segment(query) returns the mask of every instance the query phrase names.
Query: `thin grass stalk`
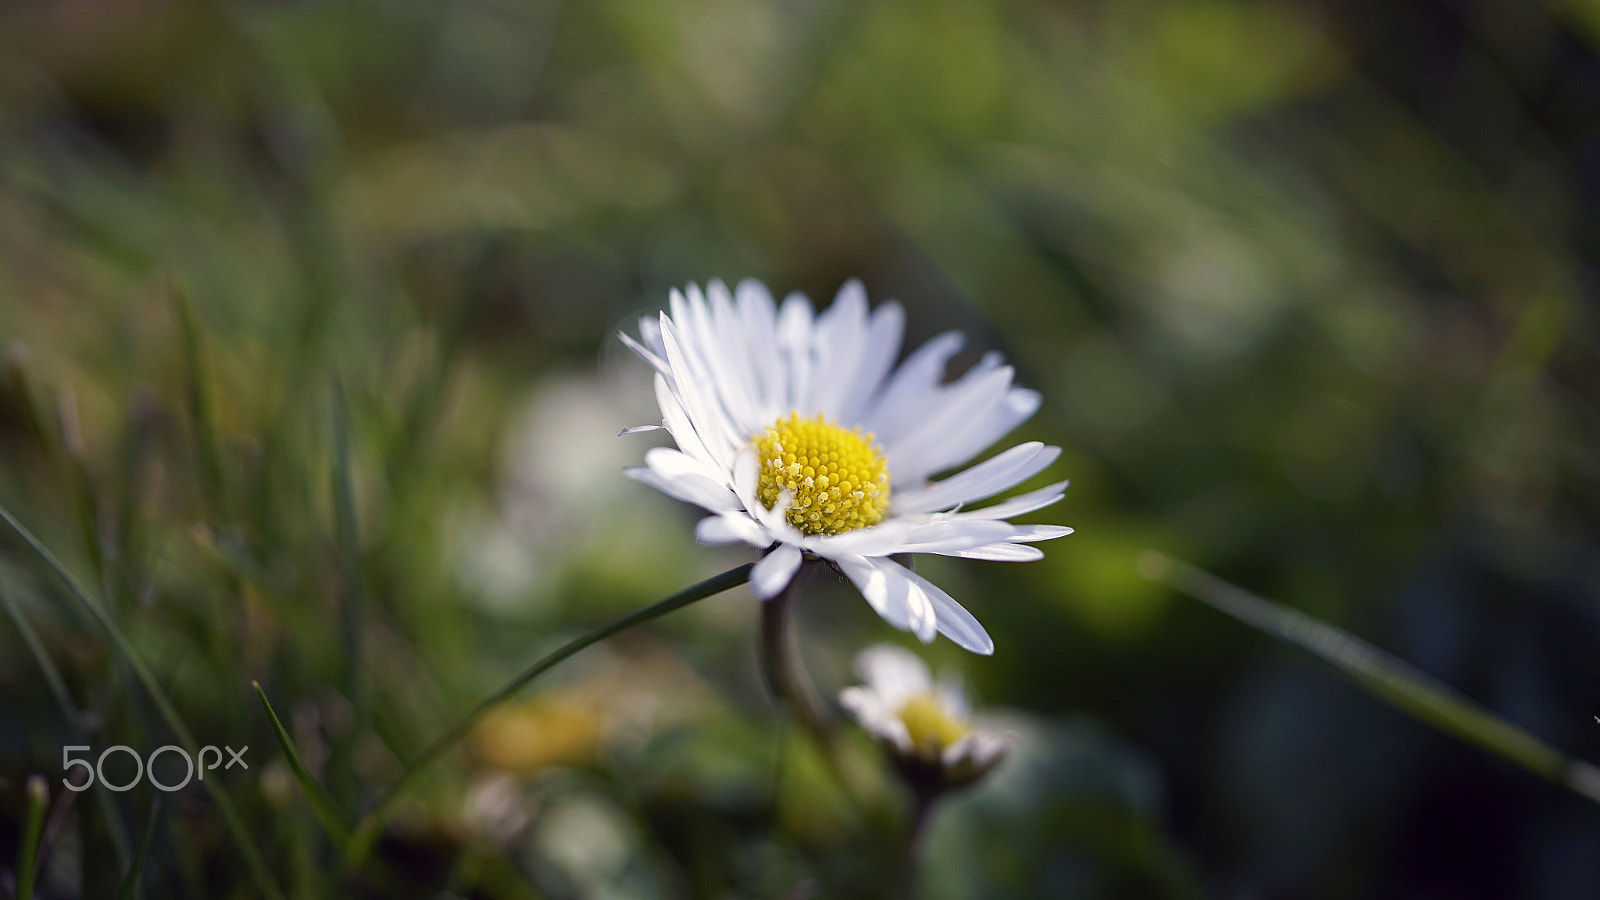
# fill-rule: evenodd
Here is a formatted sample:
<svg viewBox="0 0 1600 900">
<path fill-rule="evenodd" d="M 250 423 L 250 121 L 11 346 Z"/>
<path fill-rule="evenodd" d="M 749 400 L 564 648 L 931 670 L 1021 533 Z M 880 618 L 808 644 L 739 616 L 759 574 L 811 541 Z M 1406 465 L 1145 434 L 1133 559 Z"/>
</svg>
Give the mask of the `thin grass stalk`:
<svg viewBox="0 0 1600 900">
<path fill-rule="evenodd" d="M 152 801 L 136 854 L 117 892 L 117 900 L 130 900 L 143 894 L 140 884 L 140 877 L 149 852 L 157 825 L 158 814 L 161 807 L 161 799 L 158 794 Z"/>
<path fill-rule="evenodd" d="M 31 775 L 26 781 L 24 788 L 26 806 L 23 829 L 16 867 L 18 873 L 16 894 L 17 900 L 31 900 L 40 861 L 39 849 L 48 798 L 48 791 L 44 778 L 38 775 Z"/>
<path fill-rule="evenodd" d="M 259 682 L 252 682 L 252 686 L 271 723 L 275 736 L 288 762 L 292 775 L 300 786 L 319 822 L 330 836 L 342 846 L 350 837 L 350 827 L 335 801 L 314 778 L 298 753 L 291 736 L 276 713 Z"/>
<path fill-rule="evenodd" d="M 332 456 L 330 468 L 330 491 L 334 516 L 338 587 L 338 606 L 341 623 L 342 653 L 341 680 L 344 694 L 352 709 L 354 718 L 342 740 L 335 745 L 332 767 L 336 792 L 348 802 L 357 803 L 357 783 L 353 757 L 355 737 L 365 725 L 366 695 L 362 671 L 365 609 L 361 580 L 361 557 L 356 509 L 351 476 L 348 403 L 342 388 L 335 383 L 332 393 Z"/>
<path fill-rule="evenodd" d="M 229 517 L 228 498 L 217 449 L 218 443 L 205 374 L 205 350 L 189 293 L 181 283 L 174 281 L 171 292 L 178 319 L 180 342 L 182 349 L 189 411 L 194 425 L 193 439 L 205 496 L 210 499 L 213 509 L 225 520 Z"/>
<path fill-rule="evenodd" d="M 1570 757 L 1423 671 L 1361 639 L 1299 611 L 1251 593 L 1194 566 L 1152 550 L 1141 555 L 1138 569 L 1148 579 L 1164 583 L 1272 636 L 1301 647 L 1324 659 L 1373 695 L 1439 729 L 1569 789 L 1600 804 L 1600 767 Z"/>
</svg>

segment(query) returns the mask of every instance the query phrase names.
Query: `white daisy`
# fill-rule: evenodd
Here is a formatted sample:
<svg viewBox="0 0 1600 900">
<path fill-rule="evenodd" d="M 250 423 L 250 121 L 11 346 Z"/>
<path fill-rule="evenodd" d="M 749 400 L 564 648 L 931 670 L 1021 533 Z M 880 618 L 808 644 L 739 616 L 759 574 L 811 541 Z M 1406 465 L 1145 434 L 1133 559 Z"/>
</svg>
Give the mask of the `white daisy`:
<svg viewBox="0 0 1600 900">
<path fill-rule="evenodd" d="M 751 571 L 751 589 L 764 600 L 785 590 L 806 555 L 826 560 L 849 579 L 886 621 L 928 643 L 938 631 L 969 651 L 991 654 L 993 642 L 978 622 L 943 590 L 890 558 L 895 554 L 928 553 L 998 561 L 1027 561 L 1043 555 L 1029 543 L 1067 535 L 1072 529 L 1053 525 L 1013 525 L 1007 518 L 1047 506 L 1060 499 L 1067 482 L 1059 482 L 982 509 L 965 509 L 1035 476 L 1058 457 L 1060 448 L 1028 441 L 939 481 L 932 477 L 964 465 L 1038 410 L 1039 394 L 1013 385 L 1013 370 L 992 352 L 951 383 L 942 382 L 946 364 L 965 340 L 957 331 L 936 336 L 896 366 L 904 324 L 904 310 L 891 300 L 868 312 L 865 290 L 857 280 L 846 282 L 830 307 L 819 315 L 805 296 L 791 293 L 779 308 L 763 284 L 746 280 L 732 293 L 720 282 L 670 293 L 670 313 L 640 319 L 638 340 L 623 333 L 623 341 L 653 367 L 663 425 L 625 429 L 625 434 L 664 426 L 678 445 L 648 450 L 644 466 L 626 470 L 631 477 L 714 513 L 696 526 L 696 539 L 706 545 L 744 542 L 767 552 Z"/>
<path fill-rule="evenodd" d="M 996 764 L 1011 747 L 1015 737 L 974 729 L 969 723 L 970 711 L 960 685 L 942 679 L 935 684 L 924 661 L 902 647 L 884 644 L 868 647 L 856 657 L 856 671 L 867 684 L 843 689 L 839 700 L 872 736 L 889 751 L 907 774 L 929 779 L 943 787 L 954 787 L 976 780 Z"/>
</svg>

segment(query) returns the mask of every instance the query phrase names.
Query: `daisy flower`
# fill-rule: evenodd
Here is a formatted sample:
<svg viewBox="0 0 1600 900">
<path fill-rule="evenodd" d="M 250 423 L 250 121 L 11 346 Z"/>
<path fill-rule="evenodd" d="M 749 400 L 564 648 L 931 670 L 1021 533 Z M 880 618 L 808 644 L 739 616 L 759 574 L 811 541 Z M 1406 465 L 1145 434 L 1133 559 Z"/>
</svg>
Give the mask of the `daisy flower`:
<svg viewBox="0 0 1600 900">
<path fill-rule="evenodd" d="M 904 324 L 904 310 L 891 300 L 869 313 L 865 290 L 857 280 L 846 282 L 829 308 L 819 314 L 805 296 L 791 293 L 779 307 L 763 284 L 746 280 L 731 293 L 721 282 L 670 293 L 670 311 L 640 320 L 638 339 L 623 333 L 622 340 L 655 369 L 655 387 L 663 424 L 624 429 L 625 434 L 665 427 L 678 445 L 647 450 L 643 466 L 625 470 L 634 479 L 713 513 L 698 523 L 694 535 L 703 546 L 744 542 L 766 552 L 750 573 L 751 589 L 764 601 L 785 590 L 805 557 L 824 559 L 852 582 L 883 619 L 927 643 L 939 632 L 970 652 L 993 653 L 993 642 L 979 623 L 946 592 L 891 558 L 897 554 L 929 553 L 986 560 L 1027 561 L 1043 556 L 1031 543 L 1062 536 L 1072 529 L 1051 525 L 1015 525 L 1007 519 L 1059 501 L 1065 480 L 981 509 L 965 508 L 1016 486 L 1053 463 L 1061 450 L 1038 442 L 1023 443 L 946 478 L 1037 411 L 1039 394 L 1013 385 L 1013 370 L 992 352 L 951 383 L 943 383 L 945 365 L 965 341 L 957 331 L 938 335 L 897 364 Z"/>
<path fill-rule="evenodd" d="M 944 789 L 971 783 L 997 764 L 1013 744 L 1014 736 L 973 729 L 968 722 L 970 710 L 959 684 L 941 679 L 935 684 L 924 661 L 902 647 L 882 643 L 861 651 L 856 660 L 856 672 L 867 684 L 843 689 L 839 701 L 889 753 L 907 776 L 922 785 Z"/>
</svg>

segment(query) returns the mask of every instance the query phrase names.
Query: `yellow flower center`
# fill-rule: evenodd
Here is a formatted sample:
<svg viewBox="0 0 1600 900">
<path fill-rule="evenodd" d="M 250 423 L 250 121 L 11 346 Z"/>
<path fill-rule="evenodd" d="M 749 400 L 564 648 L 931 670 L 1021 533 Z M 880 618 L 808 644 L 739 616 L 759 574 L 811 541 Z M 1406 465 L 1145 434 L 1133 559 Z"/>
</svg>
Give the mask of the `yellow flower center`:
<svg viewBox="0 0 1600 900">
<path fill-rule="evenodd" d="M 775 506 L 785 489 L 792 494 L 792 504 L 786 514 L 788 521 L 804 534 L 837 534 L 881 522 L 889 506 L 890 484 L 886 458 L 872 443 L 872 434 L 863 434 L 858 427 L 849 431 L 819 415 L 807 419 L 793 411 L 756 438 L 753 444 L 760 461 L 757 497 L 769 510 Z"/>
<path fill-rule="evenodd" d="M 945 707 L 931 694 L 919 694 L 906 701 L 898 714 L 908 731 L 913 748 L 939 753 L 972 731 L 967 724 L 949 714 Z"/>
</svg>

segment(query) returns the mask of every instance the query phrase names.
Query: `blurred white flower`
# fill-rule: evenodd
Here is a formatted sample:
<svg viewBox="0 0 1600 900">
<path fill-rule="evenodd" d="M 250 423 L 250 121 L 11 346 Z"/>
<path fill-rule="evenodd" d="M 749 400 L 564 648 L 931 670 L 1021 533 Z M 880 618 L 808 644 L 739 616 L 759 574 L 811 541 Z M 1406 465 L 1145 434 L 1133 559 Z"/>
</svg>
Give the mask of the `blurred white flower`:
<svg viewBox="0 0 1600 900">
<path fill-rule="evenodd" d="M 938 631 L 971 652 L 992 653 L 993 642 L 979 623 L 944 591 L 890 558 L 895 554 L 928 553 L 1000 561 L 1027 561 L 1043 556 L 1031 543 L 1063 536 L 1072 529 L 1053 525 L 1014 525 L 1006 519 L 1059 501 L 1067 482 L 1059 482 L 985 508 L 972 510 L 965 505 L 995 496 L 1042 471 L 1059 456 L 1059 448 L 1029 441 L 938 482 L 929 478 L 965 464 L 1038 410 L 1040 396 L 1012 384 L 1014 371 L 991 352 L 953 383 L 941 383 L 946 363 L 964 341 L 953 331 L 933 338 L 896 367 L 905 314 L 892 300 L 868 314 L 865 289 L 852 279 L 820 315 L 803 295 L 791 294 L 779 308 L 764 285 L 746 280 L 732 293 L 720 282 L 670 293 L 670 313 L 640 319 L 638 341 L 624 334 L 622 340 L 656 370 L 656 394 L 664 424 L 625 429 L 625 434 L 664 426 L 678 446 L 653 448 L 629 475 L 669 495 L 714 512 L 696 527 L 696 540 L 705 545 L 745 543 L 767 552 L 751 572 L 751 588 L 764 600 L 785 590 L 805 556 L 824 559 L 855 584 L 880 617 L 928 643 Z"/>
<path fill-rule="evenodd" d="M 920 783 L 927 779 L 942 789 L 973 782 L 1000 761 L 1015 739 L 1010 735 L 974 729 L 969 723 L 970 711 L 963 692 L 957 683 L 942 679 L 935 684 L 925 663 L 909 650 L 881 643 L 859 653 L 854 666 L 866 685 L 844 688 L 839 700 L 898 763 L 904 773 Z"/>
<path fill-rule="evenodd" d="M 672 520 L 665 508 L 641 507 L 615 478 L 616 471 L 637 457 L 614 439 L 617 417 L 648 415 L 648 405 L 637 400 L 647 381 L 618 372 L 611 381 L 592 374 L 555 373 L 541 382 L 504 438 L 497 489 L 492 506 L 463 508 L 452 557 L 457 558 L 466 597 L 498 616 L 519 617 L 539 613 L 550 591 L 558 589 L 575 560 L 602 547 L 615 547 L 619 529 L 668 529 Z"/>
</svg>

